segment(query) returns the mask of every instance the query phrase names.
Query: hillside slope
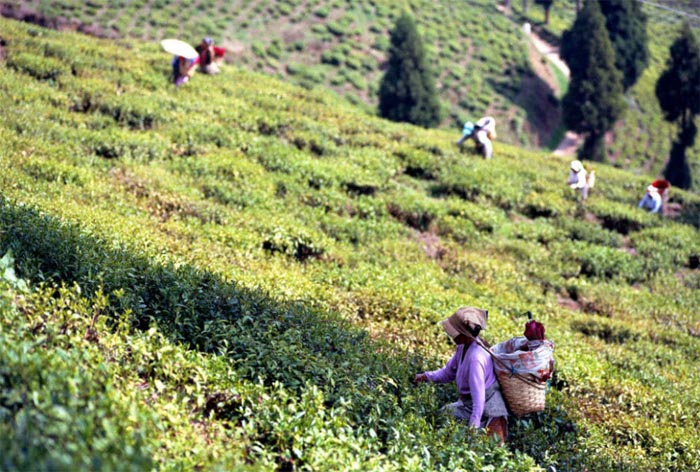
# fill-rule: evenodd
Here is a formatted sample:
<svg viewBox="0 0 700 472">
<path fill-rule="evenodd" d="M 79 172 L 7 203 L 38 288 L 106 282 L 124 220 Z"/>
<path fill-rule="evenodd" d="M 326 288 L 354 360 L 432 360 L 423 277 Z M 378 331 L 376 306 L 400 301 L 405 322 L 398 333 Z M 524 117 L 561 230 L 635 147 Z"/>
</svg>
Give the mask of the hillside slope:
<svg viewBox="0 0 700 472">
<path fill-rule="evenodd" d="M 684 208 L 678 220 L 663 220 L 635 208 L 647 180 L 609 166 L 598 166 L 598 185 L 584 206 L 565 187 L 568 161 L 497 143 L 492 162 L 456 152 L 451 133 L 396 124 L 373 118 L 330 94 L 300 88 L 231 66 L 218 77 L 199 76 L 178 91 L 167 85 L 168 67 L 156 45 L 98 40 L 0 19 L 4 49 L 0 67 L 0 189 L 0 266 L 0 440 L 4 468 L 121 468 L 293 470 L 529 470 L 555 465 L 558 470 L 697 470 L 698 466 L 700 314 L 699 196 L 674 190 L 671 198 Z M 454 397 L 453 387 L 412 387 L 409 381 L 418 370 L 437 367 L 452 351 L 437 322 L 463 304 L 487 307 L 491 314 L 486 338 L 494 343 L 521 334 L 526 309 L 534 312 L 556 344 L 557 369 L 545 412 L 511 423 L 511 441 L 505 449 L 439 415 L 440 406 Z M 126 49 L 143 58 L 135 62 L 122 53 Z"/>
<path fill-rule="evenodd" d="M 509 2 L 519 21 L 514 24 L 497 11 L 498 2 L 493 0 L 472 0 L 460 3 L 420 0 L 399 4 L 385 0 L 342 1 L 338 0 L 233 0 L 209 3 L 184 0 L 161 2 L 142 0 L 128 2 L 19 0 L 0 2 L 3 14 L 65 29 L 75 29 L 107 37 L 132 37 L 151 41 L 165 37 L 180 37 L 195 43 L 205 36 L 211 36 L 229 49 L 229 60 L 250 69 L 264 72 L 310 88 L 321 86 L 331 89 L 374 113 L 379 80 L 384 68 L 388 46 L 388 33 L 403 8 L 408 9 L 415 15 L 432 60 L 446 113 L 443 125 L 457 132 L 464 121 L 488 114 L 497 117 L 501 141 L 528 147 L 554 149 L 565 132 L 557 127 L 560 118 L 556 93 L 536 72 L 542 65 L 539 57 L 530 55 L 519 25 L 528 20 L 537 28 L 543 19 L 542 8 L 533 4 L 523 16 L 521 2 Z M 667 161 L 675 129 L 663 121 L 653 90 L 684 12 L 698 27 L 696 1 L 661 0 L 643 6 L 649 20 L 649 38 L 652 57 L 651 66 L 628 97 L 629 111 L 609 140 L 610 156 L 615 165 L 638 174 L 656 176 L 661 173 Z M 556 2 L 552 12 L 551 26 L 545 29 L 550 40 L 557 41 L 562 31 L 572 23 L 575 11 L 574 0 Z M 689 160 L 695 179 L 694 190 L 700 189 L 700 140 L 689 152 Z"/>
<path fill-rule="evenodd" d="M 465 119 L 475 120 L 488 113 L 499 118 L 501 136 L 506 142 L 526 144 L 533 142 L 541 131 L 533 128 L 521 97 L 523 77 L 535 78 L 530 72 L 525 41 L 519 29 L 499 13 L 492 0 L 475 0 L 466 5 L 420 0 L 400 5 L 388 0 L 340 1 L 331 0 L 303 1 L 236 0 L 214 3 L 182 1 L 170 2 L 48 2 L 41 0 L 14 0 L 6 4 L 5 14 L 53 25 L 61 29 L 81 29 L 105 36 L 141 38 L 151 41 L 165 37 L 180 37 L 196 44 L 205 36 L 210 36 L 229 49 L 228 58 L 232 63 L 280 77 L 308 88 L 320 86 L 331 89 L 373 112 L 376 107 L 379 81 L 385 67 L 389 44 L 389 32 L 404 7 L 414 14 L 424 39 L 445 109 L 445 124 L 458 133 Z"/>
<path fill-rule="evenodd" d="M 655 84 L 665 68 L 670 46 L 678 36 L 682 21 L 688 21 L 695 32 L 696 36 L 700 36 L 700 17 L 697 13 L 700 5 L 696 0 L 681 1 L 673 0 L 643 3 L 643 10 L 647 17 L 647 30 L 651 62 L 634 87 L 627 92 L 626 100 L 629 106 L 625 114 L 608 137 L 607 143 L 610 161 L 617 167 L 627 169 L 638 175 L 661 175 L 667 163 L 673 141 L 677 138 L 677 127 L 663 120 L 663 114 L 655 94 Z M 550 26 L 544 26 L 542 8 L 530 8 L 527 15 L 523 14 L 521 2 L 512 2 L 514 16 L 521 21 L 529 20 L 534 24 L 534 28 L 556 42 L 574 20 L 575 9 L 573 0 L 561 4 L 557 3 L 551 11 Z M 693 177 L 692 189 L 696 192 L 700 191 L 700 137 L 687 151 L 687 157 Z"/>
</svg>

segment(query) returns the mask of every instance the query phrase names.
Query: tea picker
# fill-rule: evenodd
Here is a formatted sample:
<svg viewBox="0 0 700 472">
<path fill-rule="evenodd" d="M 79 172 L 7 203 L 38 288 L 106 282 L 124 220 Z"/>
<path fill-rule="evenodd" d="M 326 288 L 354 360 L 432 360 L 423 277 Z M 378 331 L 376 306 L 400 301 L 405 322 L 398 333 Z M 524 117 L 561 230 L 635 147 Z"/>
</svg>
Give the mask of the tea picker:
<svg viewBox="0 0 700 472">
<path fill-rule="evenodd" d="M 529 311 L 524 335 L 498 344 L 492 350 L 478 335 L 486 326 L 488 311 L 472 307 L 462 307 L 441 323 L 444 329 L 457 345 L 454 355 L 442 369 L 417 374 L 414 379 L 415 383 L 429 382 L 438 383 L 456 382 L 460 394 L 459 401 L 446 405 L 441 411 L 450 414 L 458 420 L 467 421 L 474 428 L 486 428 L 487 432 L 498 436 L 503 444 L 507 435 L 507 417 L 509 413 L 519 418 L 527 414 L 544 410 L 547 383 L 554 369 L 553 342 L 545 338 L 545 329 L 543 324 L 533 319 Z"/>
<path fill-rule="evenodd" d="M 482 118 L 474 124 L 468 120 L 464 125 L 462 131 L 462 137 L 455 143 L 461 148 L 464 142 L 470 138 L 474 140 L 478 151 L 487 159 L 491 159 L 493 152 L 493 147 L 492 140 L 496 138 L 495 121 L 493 117 L 488 116 Z"/>
<path fill-rule="evenodd" d="M 660 212 L 664 214 L 668 205 L 668 199 L 669 189 L 671 185 L 667 180 L 659 179 L 651 183 L 647 188 L 647 190 L 644 196 L 638 205 L 639 208 L 643 208 L 647 210 L 651 213 L 656 213 Z"/>
<path fill-rule="evenodd" d="M 162 48 L 167 52 L 174 55 L 174 57 L 171 63 L 172 69 L 172 80 L 176 87 L 188 82 L 190 78 L 194 75 L 197 66 L 199 62 L 199 53 L 192 46 L 185 42 L 177 39 L 165 39 L 160 42 Z"/>
<path fill-rule="evenodd" d="M 224 59 L 225 53 L 225 49 L 214 45 L 213 39 L 209 37 L 205 37 L 199 45 L 195 48 L 199 55 L 199 70 L 205 74 L 214 75 L 220 73 L 220 67 Z"/>
<path fill-rule="evenodd" d="M 442 321 L 443 328 L 457 346 L 452 357 L 442 369 L 417 374 L 414 379 L 414 383 L 431 382 L 441 384 L 455 382 L 459 392 L 459 400 L 443 407 L 441 411 L 452 415 L 456 419 L 467 422 L 474 428 L 485 428 L 490 434 L 497 435 L 503 444 L 507 435 L 507 411 L 495 373 L 493 361 L 486 350 L 482 349 L 483 343 L 479 337 L 479 332 L 487 326 L 488 311 L 473 307 L 461 307 L 450 317 Z"/>
<path fill-rule="evenodd" d="M 585 201 L 588 197 L 589 191 L 595 184 L 595 172 L 591 169 L 589 173 L 580 160 L 573 160 L 570 165 L 570 172 L 566 183 L 573 190 L 580 192 L 581 199 Z"/>
</svg>

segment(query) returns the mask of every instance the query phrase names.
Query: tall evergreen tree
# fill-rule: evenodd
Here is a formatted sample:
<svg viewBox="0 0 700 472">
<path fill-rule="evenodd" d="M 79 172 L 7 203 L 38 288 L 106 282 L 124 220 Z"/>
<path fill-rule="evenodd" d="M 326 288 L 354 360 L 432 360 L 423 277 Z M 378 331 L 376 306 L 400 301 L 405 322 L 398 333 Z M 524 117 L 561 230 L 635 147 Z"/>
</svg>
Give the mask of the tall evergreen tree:
<svg viewBox="0 0 700 472">
<path fill-rule="evenodd" d="M 666 69 L 659 78 L 656 85 L 656 94 L 667 121 L 674 122 L 680 120 L 682 128 L 686 128 L 691 121 L 693 116 L 700 114 L 700 46 L 688 23 L 684 23 L 680 35 L 672 45 Z"/>
<path fill-rule="evenodd" d="M 435 84 L 435 79 L 426 59 L 425 48 L 417 30 L 416 24 L 410 15 L 404 13 L 397 21 L 395 26 L 391 33 L 391 43 L 388 68 L 381 81 L 379 92 L 379 109 L 381 116 L 394 121 L 408 122 L 425 127 L 431 127 L 437 125 L 441 119 L 441 112 L 439 100 Z"/>
<path fill-rule="evenodd" d="M 670 122 L 677 122 L 680 126 L 678 138 L 673 146 L 669 162 L 664 172 L 665 176 L 672 184 L 684 188 L 689 188 L 691 184 L 690 168 L 686 160 L 685 149 L 693 144 L 697 131 L 694 121 L 694 117 L 700 114 L 700 46 L 688 23 L 684 23 L 680 35 L 672 45 L 666 68 L 657 81 L 655 91 L 666 120 Z"/>
<path fill-rule="evenodd" d="M 601 10 L 606 20 L 606 27 L 615 52 L 615 65 L 623 73 L 623 90 L 628 90 L 637 80 L 648 64 L 649 56 L 646 27 L 647 19 L 641 8 L 641 4 L 634 0 L 607 0 L 600 2 Z"/>
<path fill-rule="evenodd" d="M 624 110 L 624 105 L 621 73 L 615 66 L 615 56 L 598 2 L 594 0 L 586 0 L 571 29 L 565 32 L 562 39 L 561 55 L 571 70 L 571 80 L 567 93 L 562 101 L 564 122 L 568 128 L 586 135 L 580 157 L 600 161 L 606 160 L 604 138 L 605 132 L 611 129 Z"/>
</svg>

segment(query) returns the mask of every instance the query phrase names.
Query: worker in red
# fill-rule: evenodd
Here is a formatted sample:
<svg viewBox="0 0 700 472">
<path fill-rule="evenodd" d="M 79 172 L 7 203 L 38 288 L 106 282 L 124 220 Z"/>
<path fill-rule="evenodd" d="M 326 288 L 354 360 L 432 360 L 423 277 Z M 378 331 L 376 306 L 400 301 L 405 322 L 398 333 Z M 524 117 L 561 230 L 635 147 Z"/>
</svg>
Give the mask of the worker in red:
<svg viewBox="0 0 700 472">
<path fill-rule="evenodd" d="M 661 212 L 662 215 L 665 215 L 668 207 L 668 195 L 671 184 L 667 180 L 661 179 L 657 179 L 648 186 L 646 194 L 639 203 L 638 207 L 646 209 L 651 213 L 656 213 Z"/>
<path fill-rule="evenodd" d="M 199 54 L 199 62 L 198 62 L 200 71 L 204 73 L 213 75 L 219 73 L 220 68 L 219 68 L 225 54 L 225 50 L 226 49 L 214 46 L 214 42 L 212 38 L 206 36 L 202 41 L 196 48 L 196 49 Z"/>
</svg>

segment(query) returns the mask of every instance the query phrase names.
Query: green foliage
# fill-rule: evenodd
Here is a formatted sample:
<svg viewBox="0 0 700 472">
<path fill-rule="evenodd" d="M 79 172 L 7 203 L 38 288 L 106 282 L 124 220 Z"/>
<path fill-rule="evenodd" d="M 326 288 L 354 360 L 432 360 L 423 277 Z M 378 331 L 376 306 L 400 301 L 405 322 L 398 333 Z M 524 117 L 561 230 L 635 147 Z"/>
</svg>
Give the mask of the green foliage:
<svg viewBox="0 0 700 472">
<path fill-rule="evenodd" d="M 391 120 L 411 123 L 426 127 L 436 126 L 440 121 L 440 106 L 432 70 L 429 66 L 422 40 L 419 35 L 413 18 L 405 12 L 397 21 L 395 26 L 391 33 L 391 48 L 389 52 L 389 65 L 382 79 L 379 91 L 379 111 L 382 116 Z"/>
<path fill-rule="evenodd" d="M 639 78 L 649 62 L 649 54 L 646 28 L 647 19 L 642 10 L 641 4 L 633 0 L 609 0 L 600 3 L 602 12 L 605 17 L 605 22 L 615 53 L 615 64 L 618 70 L 622 72 L 622 80 L 623 90 L 627 91 Z"/>
<path fill-rule="evenodd" d="M 670 57 L 667 62 L 666 68 L 657 81 L 655 91 L 666 120 L 673 122 L 679 122 L 680 128 L 678 137 L 672 148 L 670 158 L 664 173 L 667 179 L 674 185 L 684 188 L 690 188 L 692 183 L 691 170 L 686 157 L 686 150 L 696 142 L 697 128 L 694 122 L 696 116 L 700 114 L 700 44 L 688 24 L 684 23 L 681 34 L 672 45 L 670 49 Z"/>
<path fill-rule="evenodd" d="M 235 67 L 225 67 L 217 77 L 199 75 L 177 91 L 167 85 L 168 65 L 158 47 L 138 41 L 102 41 L 0 19 L 5 58 L 22 57 L 27 65 L 58 57 L 68 68 L 54 79 L 42 79 L 29 70 L 0 63 L 0 187 L 0 446 L 5 469 L 348 470 L 604 470 L 698 470 L 698 347 L 700 292 L 697 195 L 673 188 L 670 201 L 682 205 L 678 219 L 649 215 L 635 206 L 649 179 L 606 165 L 597 166 L 598 182 L 586 203 L 575 202 L 565 184 L 567 160 L 498 143 L 498 158 L 488 162 L 456 151 L 449 132 L 393 123 L 365 114 L 334 94 L 301 88 Z M 455 400 L 454 386 L 411 385 L 415 372 L 439 367 L 455 349 L 436 323 L 460 305 L 479 305 L 492 311 L 486 336 L 492 344 L 522 333 L 522 311 L 532 310 L 555 342 L 557 367 L 544 412 L 510 422 L 511 439 L 506 448 L 439 413 L 442 405 Z M 345 59 L 359 53 L 354 48 L 338 50 Z M 272 15 L 277 6 L 261 8 Z"/>
<path fill-rule="evenodd" d="M 561 219 L 557 222 L 563 230 L 567 232 L 570 238 L 577 241 L 583 241 L 602 246 L 606 246 L 616 248 L 622 246 L 623 239 L 621 235 L 606 229 L 596 224 L 576 219 Z M 613 223 L 608 223 L 608 226 L 613 226 Z"/>
<path fill-rule="evenodd" d="M 691 121 L 693 116 L 700 114 L 700 55 L 697 37 L 693 33 L 688 23 L 684 24 L 679 36 L 670 48 L 670 57 L 667 62 L 666 69 L 659 78 L 656 85 L 656 94 L 667 121 L 673 121 L 681 120 L 684 129 Z"/>
<path fill-rule="evenodd" d="M 235 8 L 215 8 L 213 4 L 184 0 L 180 2 L 91 2 L 86 4 L 37 0 L 14 12 L 35 14 L 35 20 L 62 27 L 64 17 L 81 22 L 77 29 L 108 37 L 131 38 L 152 42 L 187 31 L 189 41 L 197 43 L 203 36 L 214 36 L 220 44 L 243 45 L 243 50 L 227 54 L 228 61 L 311 88 L 321 85 L 328 87 L 368 110 L 376 110 L 378 85 L 385 65 L 384 53 L 391 46 L 387 32 L 405 8 L 403 4 L 386 0 L 360 3 L 351 7 L 344 2 L 334 0 L 274 2 L 247 0 Z M 467 8 L 455 8 L 453 2 L 418 0 L 411 2 L 410 8 L 426 41 L 439 90 L 441 103 L 450 102 L 448 119 L 440 123 L 445 129 L 487 110 L 502 126 L 499 130 L 499 142 L 529 146 L 534 141 L 531 117 L 541 113 L 535 100 L 521 100 L 532 92 L 523 88 L 522 78 L 530 69 L 527 48 L 519 27 L 504 15 L 493 12 L 493 0 L 472 0 Z M 653 90 L 682 16 L 638 1 L 646 15 L 648 34 L 655 39 L 650 45 L 650 64 L 646 71 L 628 91 L 627 115 L 614 128 L 609 156 L 618 166 L 654 177 L 660 175 L 672 149 L 668 134 L 674 130 L 663 119 Z M 87 65 L 99 65 L 101 78 L 114 76 L 132 57 L 129 48 L 109 59 L 85 43 L 67 45 L 45 44 L 45 58 L 58 59 L 59 80 L 68 81 L 75 77 L 86 78 Z M 574 20 L 576 11 L 571 2 L 552 8 L 550 25 L 542 25 L 545 18 L 542 9 L 530 8 L 525 16 L 522 12 L 522 2 L 514 1 L 509 3 L 516 20 L 529 22 L 554 44 Z M 687 150 L 687 161 L 691 172 L 700 172 L 700 140 Z M 323 63 L 320 57 L 339 46 L 348 47 L 342 62 Z M 313 78 L 287 72 L 300 64 L 315 70 Z M 165 79 L 162 74 L 148 75 L 149 90 L 160 87 Z M 674 8 L 692 15 L 696 13 L 689 2 L 675 2 Z M 328 22 L 340 27 L 347 33 L 336 37 L 328 31 Z M 358 65 L 356 60 L 344 61 L 351 49 L 353 57 L 361 57 L 361 69 L 351 69 Z M 165 63 L 168 59 L 161 55 L 150 60 L 152 65 Z M 697 20 L 688 15 L 692 27 L 697 27 Z M 7 53 L 8 62 L 18 59 Z M 123 91 L 118 86 L 108 94 Z"/>
<path fill-rule="evenodd" d="M 7 62 L 8 66 L 17 70 L 28 74 L 36 79 L 50 81 L 55 81 L 63 75 L 69 73 L 68 69 L 65 64 L 53 57 L 39 57 L 32 55 L 20 53 L 9 58 Z"/>
<path fill-rule="evenodd" d="M 614 124 L 624 110 L 624 103 L 622 97 L 622 74 L 615 66 L 615 54 L 605 26 L 605 20 L 596 1 L 586 0 L 584 6 L 571 29 L 565 32 L 562 39 L 561 56 L 567 63 L 571 71 L 571 81 L 567 92 L 562 101 L 564 122 L 571 129 L 586 134 L 586 141 L 582 153 L 582 157 L 599 161 L 606 160 L 603 136 Z"/>
</svg>

